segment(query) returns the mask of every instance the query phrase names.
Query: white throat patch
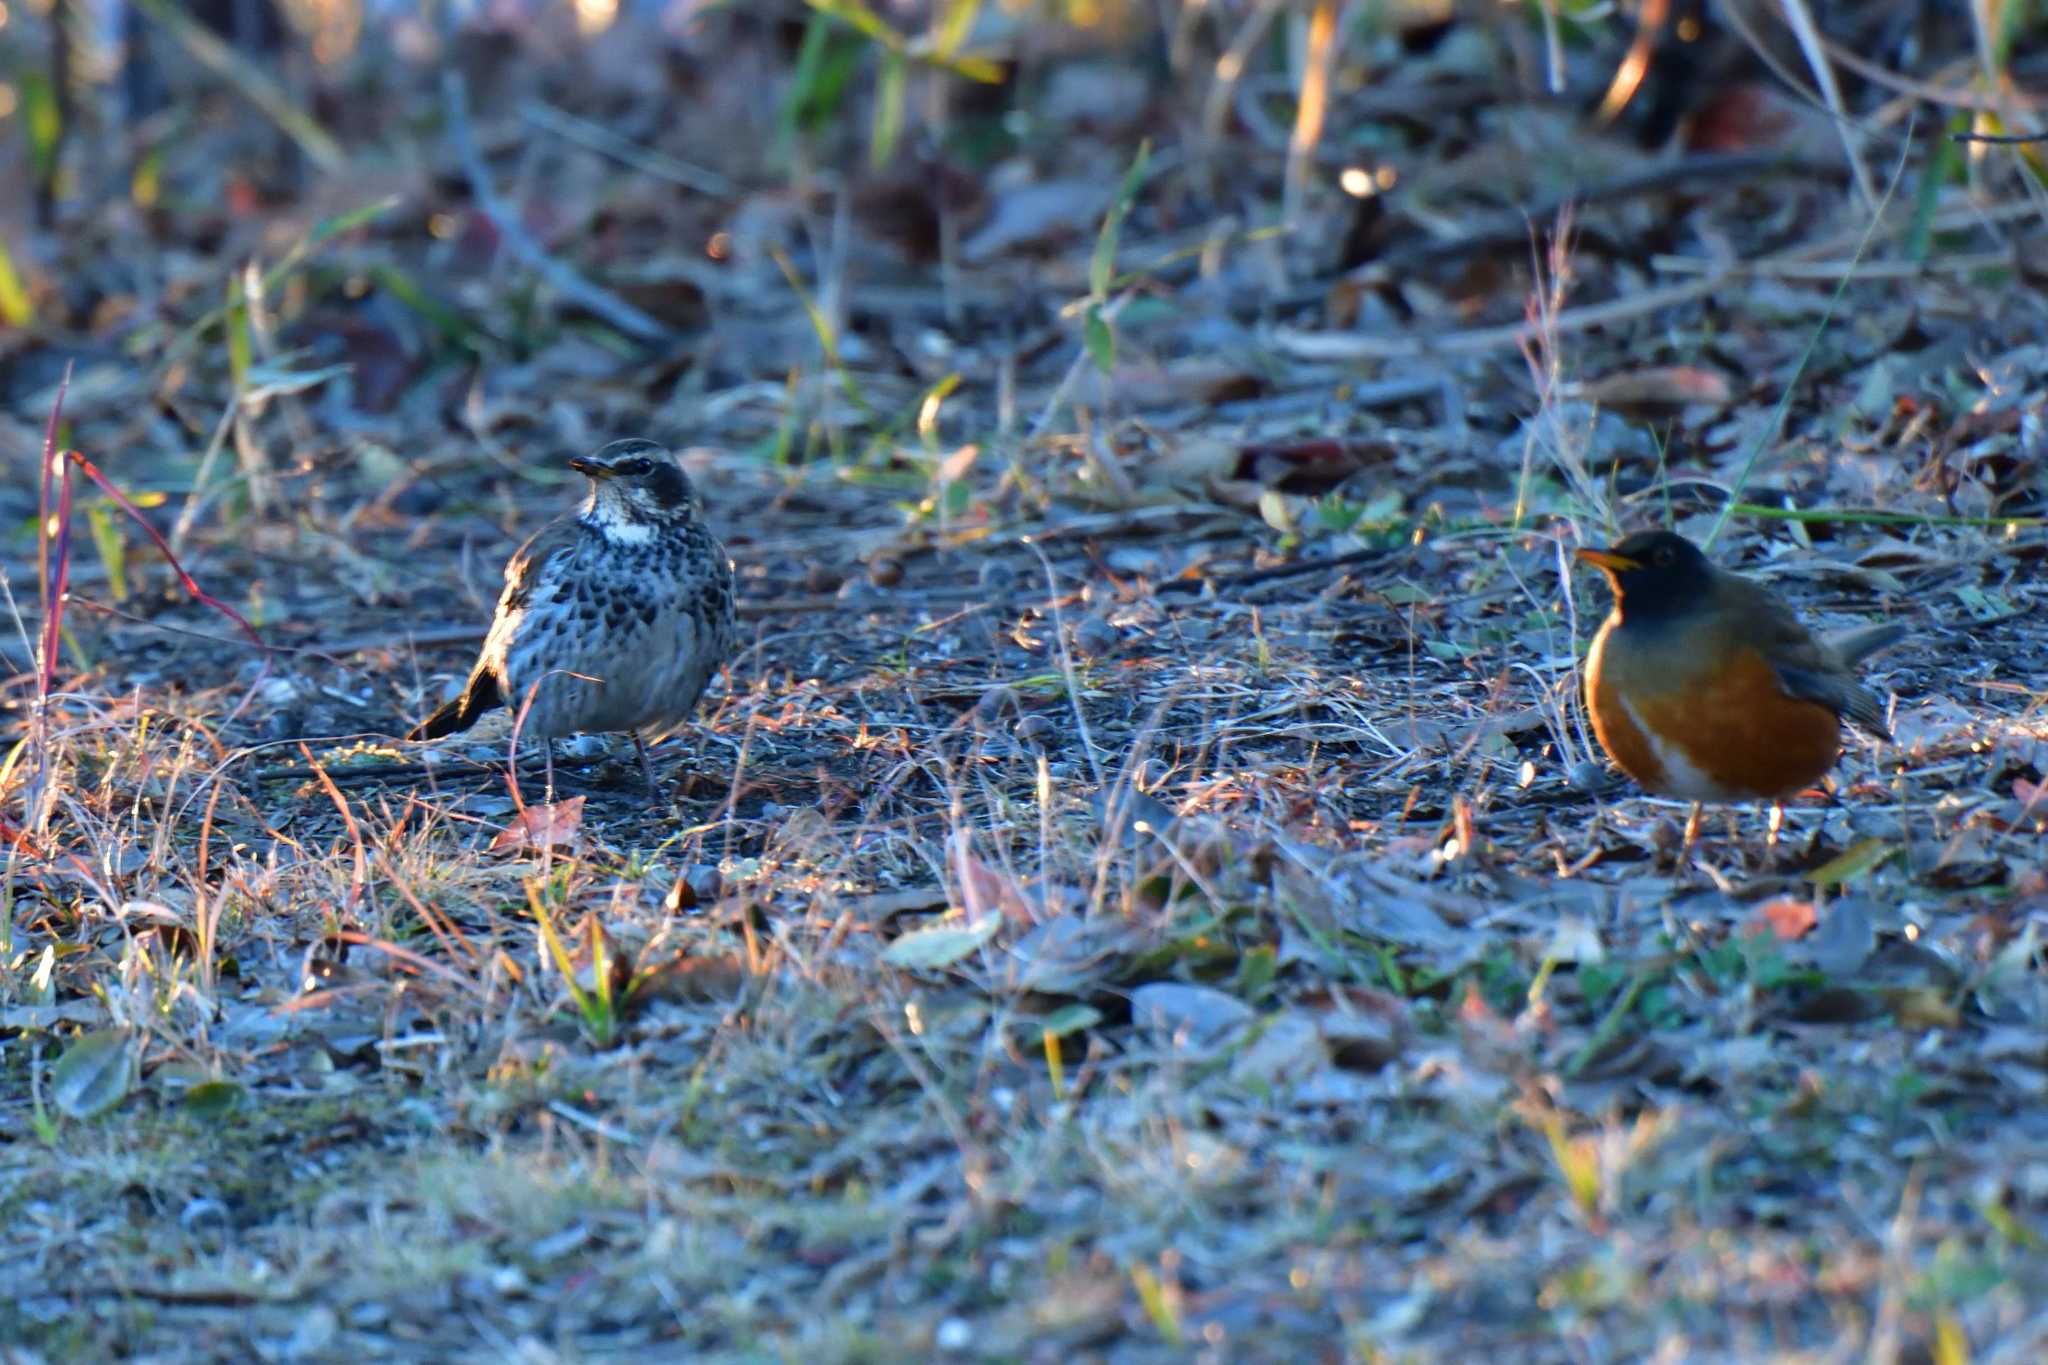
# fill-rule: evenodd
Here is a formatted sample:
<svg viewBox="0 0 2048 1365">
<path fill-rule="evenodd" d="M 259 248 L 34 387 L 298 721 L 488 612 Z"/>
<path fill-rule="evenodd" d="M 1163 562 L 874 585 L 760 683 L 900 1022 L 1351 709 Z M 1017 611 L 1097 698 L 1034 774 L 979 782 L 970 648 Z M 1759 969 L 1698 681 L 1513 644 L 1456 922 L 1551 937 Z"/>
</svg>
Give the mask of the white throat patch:
<svg viewBox="0 0 2048 1365">
<path fill-rule="evenodd" d="M 581 519 L 611 543 L 623 545 L 641 545 L 652 541 L 656 528 L 648 522 L 627 517 L 612 499 L 601 495 L 593 497 Z"/>
</svg>

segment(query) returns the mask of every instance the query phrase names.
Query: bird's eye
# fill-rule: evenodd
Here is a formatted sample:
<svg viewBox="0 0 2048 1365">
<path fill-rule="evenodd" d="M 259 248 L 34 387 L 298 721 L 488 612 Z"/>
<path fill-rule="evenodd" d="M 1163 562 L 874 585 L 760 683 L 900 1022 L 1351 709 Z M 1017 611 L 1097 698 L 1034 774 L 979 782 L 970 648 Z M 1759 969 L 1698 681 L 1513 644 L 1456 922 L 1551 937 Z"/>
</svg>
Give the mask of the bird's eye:
<svg viewBox="0 0 2048 1365">
<path fill-rule="evenodd" d="M 1670 567 L 1676 560 L 1670 547 L 1663 547 L 1656 551 L 1653 557 L 1653 562 L 1660 567 Z"/>
<path fill-rule="evenodd" d="M 636 457 L 622 463 L 619 467 L 620 472 L 630 477 L 638 477 L 649 473 L 653 467 L 651 461 L 643 457 Z"/>
</svg>

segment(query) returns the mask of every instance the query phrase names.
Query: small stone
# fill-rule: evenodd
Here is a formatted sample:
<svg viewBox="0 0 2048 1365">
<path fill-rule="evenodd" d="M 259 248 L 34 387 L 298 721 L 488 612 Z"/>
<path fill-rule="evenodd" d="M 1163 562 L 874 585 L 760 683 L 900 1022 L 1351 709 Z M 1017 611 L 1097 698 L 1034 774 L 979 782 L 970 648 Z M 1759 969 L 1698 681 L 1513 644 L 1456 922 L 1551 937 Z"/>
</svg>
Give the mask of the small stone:
<svg viewBox="0 0 2048 1365">
<path fill-rule="evenodd" d="M 556 741 L 557 756 L 580 761 L 594 760 L 606 756 L 610 746 L 601 734 L 584 733 L 566 737 Z"/>
<path fill-rule="evenodd" d="M 1015 568 L 1007 562 L 998 560 L 987 560 L 982 563 L 979 573 L 979 584 L 981 591 L 992 597 L 1005 597 L 1015 590 L 1018 578 Z"/>
<path fill-rule="evenodd" d="M 974 710 L 981 718 L 993 718 L 1007 711 L 1021 710 L 1021 705 L 1016 691 L 1007 684 L 996 684 L 986 689 L 976 701 Z"/>
<path fill-rule="evenodd" d="M 229 1220 L 227 1206 L 220 1200 L 206 1196 L 200 1196 L 189 1200 L 179 1214 L 180 1227 L 189 1232 L 201 1229 L 212 1229 L 227 1226 Z"/>
<path fill-rule="evenodd" d="M 1032 713 L 1020 718 L 1013 730 L 1013 736 L 1020 744 L 1041 748 L 1045 747 L 1052 738 L 1056 727 L 1044 714 Z"/>
<path fill-rule="evenodd" d="M 265 707 L 282 707 L 295 702 L 302 695 L 298 680 L 288 677 L 274 675 L 259 683 L 256 689 L 256 701 Z"/>
<path fill-rule="evenodd" d="M 868 569 L 868 579 L 873 586 L 882 589 L 892 589 L 902 582 L 904 572 L 901 562 L 893 557 L 884 556 L 877 558 L 870 563 Z"/>
<path fill-rule="evenodd" d="M 1571 765 L 1568 771 L 1568 781 L 1575 790 L 1590 794 L 1600 793 L 1609 783 L 1605 770 L 1598 764 L 1589 760 L 1583 760 Z"/>
<path fill-rule="evenodd" d="M 331 1356 L 333 1343 L 340 1326 L 339 1318 L 330 1307 L 316 1304 L 303 1314 L 283 1349 L 284 1358 L 295 1360 Z"/>
<path fill-rule="evenodd" d="M 807 591 L 822 594 L 838 591 L 845 581 L 844 576 L 838 569 L 820 563 L 811 565 L 807 572 L 804 580 Z"/>
<path fill-rule="evenodd" d="M 664 901 L 664 910 L 673 915 L 699 909 L 716 901 L 722 890 L 722 879 L 718 867 L 708 864 L 696 864 L 683 869 Z"/>
<path fill-rule="evenodd" d="M 1073 630 L 1073 644 L 1083 654 L 1096 658 L 1105 657 L 1115 651 L 1121 641 L 1121 632 L 1106 620 L 1097 616 L 1088 616 L 1077 623 Z"/>
<path fill-rule="evenodd" d="M 972 1344 L 973 1334 L 970 1324 L 960 1318 L 949 1318 L 939 1324 L 934 1336 L 935 1345 L 941 1350 L 952 1353 L 964 1352 Z"/>
</svg>

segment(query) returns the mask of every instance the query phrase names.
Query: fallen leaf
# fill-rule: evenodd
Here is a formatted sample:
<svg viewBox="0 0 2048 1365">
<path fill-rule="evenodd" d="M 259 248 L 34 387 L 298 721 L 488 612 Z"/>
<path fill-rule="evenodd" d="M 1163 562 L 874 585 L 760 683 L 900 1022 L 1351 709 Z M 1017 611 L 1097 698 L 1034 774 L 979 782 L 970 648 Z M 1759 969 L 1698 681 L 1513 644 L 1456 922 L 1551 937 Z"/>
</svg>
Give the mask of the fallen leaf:
<svg viewBox="0 0 2048 1365">
<path fill-rule="evenodd" d="M 1247 445 L 1239 453 L 1233 477 L 1286 493 L 1312 495 L 1329 492 L 1368 468 L 1392 462 L 1397 453 L 1391 445 L 1381 442 L 1315 439 L 1292 442 Z"/>
<path fill-rule="evenodd" d="M 1100 1011 L 1089 1005 L 1078 1003 L 1070 1003 L 1055 1010 L 1040 1022 L 1043 1033 L 1058 1038 L 1093 1027 L 1101 1023 L 1104 1017 Z"/>
<path fill-rule="evenodd" d="M 1727 379 L 1714 370 L 1693 366 L 1670 366 L 1620 372 L 1583 384 L 1576 397 L 1637 420 L 1662 420 L 1678 417 L 1689 406 L 1725 407 L 1734 398 Z"/>
<path fill-rule="evenodd" d="M 1133 1021 L 1137 1026 L 1162 1032 L 1198 1045 L 1213 1044 L 1252 1019 L 1254 1012 L 1247 1004 L 1215 988 L 1176 982 L 1157 982 L 1138 987 L 1131 995 Z"/>
<path fill-rule="evenodd" d="M 1048 181 L 1025 185 L 1000 193 L 986 222 L 962 243 L 962 258 L 970 264 L 983 263 L 1014 249 L 1043 248 L 1077 240 L 1108 206 L 1114 187 L 1095 178 Z"/>
<path fill-rule="evenodd" d="M 1605 951 L 1597 930 L 1590 922 L 1580 916 L 1567 914 L 1559 918 L 1546 951 L 1546 957 L 1557 963 L 1593 964 L 1605 962 Z"/>
<path fill-rule="evenodd" d="M 237 1107 L 246 1093 L 241 1085 L 231 1080 L 213 1079 L 196 1084 L 186 1092 L 182 1101 L 187 1110 L 204 1117 L 218 1117 Z"/>
<path fill-rule="evenodd" d="M 1032 901 L 1015 879 L 976 858 L 972 851 L 971 835 L 962 829 L 949 838 L 949 858 L 962 903 L 970 917 L 978 920 L 986 913 L 994 911 L 1025 924 L 1036 924 L 1041 917 Z"/>
<path fill-rule="evenodd" d="M 636 990 L 636 997 L 642 999 L 661 999 L 684 1002 L 725 1002 L 737 997 L 751 978 L 745 963 L 736 953 L 705 957 L 680 953 L 644 972 Z"/>
<path fill-rule="evenodd" d="M 1404 1000 L 1389 993 L 1356 986 L 1333 986 L 1329 990 L 1310 993 L 1299 1003 L 1312 1011 L 1316 1026 L 1332 1060 L 1340 1068 L 1373 1073 L 1399 1057 L 1406 1048 L 1409 1035 L 1408 1007 Z"/>
<path fill-rule="evenodd" d="M 564 802 L 528 807 L 493 839 L 491 852 L 538 851 L 547 848 L 573 845 L 580 826 L 586 797 L 578 796 Z"/>
<path fill-rule="evenodd" d="M 127 1030 L 103 1029 L 80 1036 L 54 1065 L 51 1094 L 57 1109 L 73 1118 L 88 1119 L 110 1111 L 126 1097 L 133 1085 L 136 1073 L 135 1056 Z"/>
<path fill-rule="evenodd" d="M 1002 915 L 990 911 L 967 924 L 942 924 L 915 930 L 896 939 L 882 952 L 882 960 L 889 965 L 909 970 L 931 970 L 945 967 L 961 960 L 993 939 L 1002 926 Z"/>
<path fill-rule="evenodd" d="M 1119 919 L 1059 915 L 1026 932 L 1009 950 L 1014 963 L 1011 983 L 1018 989 L 1049 994 L 1083 994 L 1113 975 L 1112 966 L 1129 952 L 1132 934 L 1127 925 Z"/>
<path fill-rule="evenodd" d="M 1810 902 L 1780 897 L 1761 906 L 1756 913 L 1759 932 L 1766 928 L 1778 938 L 1787 941 L 1799 939 L 1811 930 L 1818 921 L 1814 905 Z"/>
<path fill-rule="evenodd" d="M 1817 932 L 1807 943 L 1816 966 L 1838 980 L 1852 977 L 1863 968 L 1878 944 L 1876 930 L 1869 903 L 1857 897 L 1851 896 L 1830 901 L 1827 916 L 1821 918 Z"/>
<path fill-rule="evenodd" d="M 1809 874 L 1808 879 L 1818 886 L 1832 886 L 1844 884 L 1874 869 L 1889 858 L 1896 848 L 1878 837 L 1869 837 L 1862 840 Z"/>
<path fill-rule="evenodd" d="M 1904 1028 L 1931 1030 L 1956 1028 L 1960 1022 L 1959 1011 L 1945 991 L 1929 986 L 1882 987 L 1876 994 L 1890 1009 L 1897 1024 Z"/>
<path fill-rule="evenodd" d="M 1256 1039 L 1232 1060 L 1231 1075 L 1238 1082 L 1270 1091 L 1274 1086 L 1295 1084 L 1327 1066 L 1331 1056 L 1315 1020 L 1300 1011 L 1289 1011 L 1269 1019 Z"/>
</svg>

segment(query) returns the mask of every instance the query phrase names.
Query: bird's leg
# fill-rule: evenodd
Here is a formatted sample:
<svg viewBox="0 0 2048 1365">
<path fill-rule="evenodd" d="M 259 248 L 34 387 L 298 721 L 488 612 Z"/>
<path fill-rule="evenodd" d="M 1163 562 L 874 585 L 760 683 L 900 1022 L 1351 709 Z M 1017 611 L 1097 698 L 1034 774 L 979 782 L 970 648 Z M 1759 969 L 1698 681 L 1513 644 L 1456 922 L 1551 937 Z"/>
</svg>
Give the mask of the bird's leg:
<svg viewBox="0 0 2048 1365">
<path fill-rule="evenodd" d="M 1684 828 L 1680 852 L 1681 858 L 1689 854 L 1697 841 L 1702 811 L 1702 802 L 1694 801 Z"/>
<path fill-rule="evenodd" d="M 543 741 L 545 772 L 544 804 L 553 804 L 555 799 L 553 738 L 549 738 Z"/>
<path fill-rule="evenodd" d="M 640 733 L 636 730 L 630 732 L 638 759 L 643 779 L 649 795 L 658 796 L 660 792 L 652 767 L 647 747 Z"/>
<path fill-rule="evenodd" d="M 1785 819 L 1785 810 L 1782 800 L 1774 800 L 1771 804 L 1767 825 L 1767 850 L 1775 851 L 1779 843 Z"/>
</svg>

